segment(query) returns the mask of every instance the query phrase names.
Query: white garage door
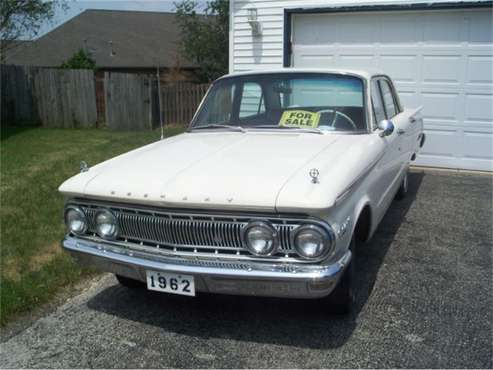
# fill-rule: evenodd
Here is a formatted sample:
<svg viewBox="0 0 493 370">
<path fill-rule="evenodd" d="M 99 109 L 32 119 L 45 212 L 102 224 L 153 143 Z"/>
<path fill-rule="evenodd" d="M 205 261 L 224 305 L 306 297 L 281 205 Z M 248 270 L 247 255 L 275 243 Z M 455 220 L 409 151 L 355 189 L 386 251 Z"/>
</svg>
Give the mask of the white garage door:
<svg viewBox="0 0 493 370">
<path fill-rule="evenodd" d="M 490 9 L 466 10 L 406 12 L 293 14 L 292 19 L 292 64 L 296 67 L 375 67 L 381 69 L 393 78 L 404 106 L 415 107 L 423 105 L 427 140 L 417 164 L 428 166 L 493 171 L 493 38 L 492 17 Z"/>
</svg>

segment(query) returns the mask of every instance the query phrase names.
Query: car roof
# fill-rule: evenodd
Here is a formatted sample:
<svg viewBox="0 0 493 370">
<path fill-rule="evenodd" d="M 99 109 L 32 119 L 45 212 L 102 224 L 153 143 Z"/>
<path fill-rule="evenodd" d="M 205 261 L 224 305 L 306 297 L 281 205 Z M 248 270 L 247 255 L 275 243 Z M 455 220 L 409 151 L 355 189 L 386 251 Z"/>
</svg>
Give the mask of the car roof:
<svg viewBox="0 0 493 370">
<path fill-rule="evenodd" d="M 338 74 L 355 75 L 368 80 L 377 75 L 386 75 L 382 71 L 377 69 L 371 68 L 362 69 L 330 68 L 277 68 L 279 69 L 255 70 L 243 72 L 238 72 L 225 75 L 224 77 L 243 76 L 261 74 L 291 73 L 319 73 Z"/>
</svg>

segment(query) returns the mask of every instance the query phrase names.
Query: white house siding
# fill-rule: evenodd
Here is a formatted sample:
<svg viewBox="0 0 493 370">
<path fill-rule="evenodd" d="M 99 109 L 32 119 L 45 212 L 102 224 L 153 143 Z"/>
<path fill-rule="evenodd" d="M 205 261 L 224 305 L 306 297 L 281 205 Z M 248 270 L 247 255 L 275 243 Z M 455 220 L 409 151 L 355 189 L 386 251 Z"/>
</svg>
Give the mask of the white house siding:
<svg viewBox="0 0 493 370">
<path fill-rule="evenodd" d="M 454 10 L 433 10 L 409 12 L 358 12 L 351 14 L 293 14 L 292 19 L 292 56 L 291 65 L 305 67 L 338 66 L 355 67 L 377 67 L 389 73 L 394 80 L 404 105 L 410 107 L 424 106 L 425 130 L 429 138 L 417 164 L 441 167 L 493 171 L 493 55 L 491 9 L 472 10 L 458 9 Z M 232 17 L 230 68 L 232 72 L 283 67 L 284 8 L 307 8 L 343 5 L 356 5 L 410 3 L 405 1 L 380 2 L 342 1 L 337 2 L 288 0 L 284 1 L 253 0 L 245 1 L 234 0 L 231 5 Z M 262 37 L 253 37 L 247 19 L 247 8 L 256 8 L 262 27 Z"/>
</svg>

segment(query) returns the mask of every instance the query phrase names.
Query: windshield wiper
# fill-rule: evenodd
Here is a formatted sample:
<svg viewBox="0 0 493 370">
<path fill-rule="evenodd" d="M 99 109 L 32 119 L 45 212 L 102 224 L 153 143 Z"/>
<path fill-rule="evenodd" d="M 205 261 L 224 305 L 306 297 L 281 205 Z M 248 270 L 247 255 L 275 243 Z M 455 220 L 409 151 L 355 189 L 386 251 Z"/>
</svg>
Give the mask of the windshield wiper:
<svg viewBox="0 0 493 370">
<path fill-rule="evenodd" d="M 303 132 L 320 134 L 324 134 L 325 133 L 321 130 L 317 128 L 291 127 L 287 126 L 271 125 L 261 125 L 257 126 L 253 126 L 250 128 L 254 129 L 259 128 L 265 128 L 270 129 L 268 128 L 277 129 L 286 129 L 295 130 Z"/>
<path fill-rule="evenodd" d="M 227 129 L 231 131 L 245 132 L 244 128 L 240 126 L 234 126 L 219 124 L 208 124 L 208 125 L 192 127 L 188 130 L 188 132 L 196 130 L 207 129 Z"/>
</svg>

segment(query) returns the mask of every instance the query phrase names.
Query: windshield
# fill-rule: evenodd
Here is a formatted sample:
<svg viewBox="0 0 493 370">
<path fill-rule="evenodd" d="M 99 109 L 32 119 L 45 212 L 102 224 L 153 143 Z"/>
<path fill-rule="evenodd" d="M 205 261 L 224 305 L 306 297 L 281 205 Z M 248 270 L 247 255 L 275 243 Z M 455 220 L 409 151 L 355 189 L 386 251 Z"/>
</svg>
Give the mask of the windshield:
<svg viewBox="0 0 493 370">
<path fill-rule="evenodd" d="M 192 129 L 207 128 L 228 128 L 232 129 L 265 128 L 280 128 L 307 129 L 321 131 L 367 131 L 364 102 L 364 89 L 362 80 L 357 77 L 335 74 L 305 73 L 286 73 L 278 74 L 266 74 L 235 76 L 221 79 L 214 83 L 195 119 L 192 123 Z"/>
</svg>

